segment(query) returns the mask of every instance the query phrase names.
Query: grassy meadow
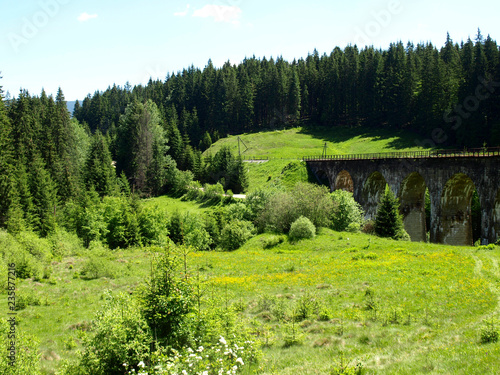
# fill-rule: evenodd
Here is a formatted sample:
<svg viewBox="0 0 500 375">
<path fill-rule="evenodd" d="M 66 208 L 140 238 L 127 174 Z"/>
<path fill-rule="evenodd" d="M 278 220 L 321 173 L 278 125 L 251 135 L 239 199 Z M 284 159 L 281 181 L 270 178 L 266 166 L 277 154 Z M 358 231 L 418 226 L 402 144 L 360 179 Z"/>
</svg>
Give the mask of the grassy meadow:
<svg viewBox="0 0 500 375">
<path fill-rule="evenodd" d="M 424 373 L 447 374 L 494 374 L 500 366 L 500 343 L 481 343 L 481 332 L 486 320 L 499 316 L 500 247 L 488 250 L 392 241 L 363 234 L 341 233 L 322 228 L 315 239 L 291 243 L 270 234 L 258 235 L 235 252 L 193 252 L 187 255 L 188 273 L 199 282 L 205 297 L 219 296 L 227 306 L 237 310 L 241 319 L 246 319 L 253 335 L 262 345 L 262 359 L 248 372 L 259 374 L 326 374 L 341 362 L 353 365 L 360 361 L 367 374 L 407 374 Z M 54 263 L 51 282 L 18 281 L 18 294 L 31 303 L 19 313 L 20 329 L 35 335 L 40 341 L 43 368 L 46 373 L 54 373 L 60 361 L 73 358 L 80 347 L 81 339 L 99 305 L 104 290 L 132 292 L 146 279 L 150 268 L 150 254 L 147 249 L 134 249 L 111 252 L 93 249 L 94 253 L 110 271 L 109 276 L 94 280 L 85 280 L 80 276 L 89 254 L 76 255 Z"/>
</svg>

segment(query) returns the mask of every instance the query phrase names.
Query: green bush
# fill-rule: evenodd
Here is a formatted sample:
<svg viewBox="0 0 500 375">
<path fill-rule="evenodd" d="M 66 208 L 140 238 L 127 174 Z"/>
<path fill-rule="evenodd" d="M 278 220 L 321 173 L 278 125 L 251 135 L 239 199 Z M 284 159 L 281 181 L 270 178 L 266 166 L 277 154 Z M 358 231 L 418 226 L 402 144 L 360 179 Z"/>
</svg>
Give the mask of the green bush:
<svg viewBox="0 0 500 375">
<path fill-rule="evenodd" d="M 332 230 L 340 231 L 358 232 L 364 221 L 364 214 L 361 207 L 354 199 L 352 193 L 342 190 L 337 190 L 330 194 L 334 202 L 334 208 L 332 214 Z"/>
<path fill-rule="evenodd" d="M 193 173 L 190 171 L 181 171 L 176 169 L 174 173 L 173 172 L 174 178 L 173 185 L 172 187 L 173 193 L 177 195 L 177 196 L 181 196 L 186 193 L 190 190 L 190 186 L 192 186 L 194 177 Z"/>
<path fill-rule="evenodd" d="M 252 237 L 253 231 L 253 227 L 252 223 L 242 220 L 234 220 L 229 223 L 223 228 L 221 232 L 221 236 L 220 245 L 223 250 L 230 251 L 235 250 L 242 246 L 246 241 Z"/>
<path fill-rule="evenodd" d="M 483 344 L 491 343 L 495 343 L 499 341 L 500 335 L 500 331 L 498 322 L 494 319 L 491 319 L 487 321 L 485 319 L 484 324 L 485 325 L 481 328 L 480 335 L 480 342 Z"/>
<path fill-rule="evenodd" d="M 265 249 L 269 249 L 274 247 L 277 246 L 285 241 L 285 237 L 282 235 L 272 235 L 269 237 L 264 239 L 263 242 L 263 248 Z"/>
<path fill-rule="evenodd" d="M 295 241 L 303 239 L 309 239 L 315 237 L 316 233 L 316 228 L 314 225 L 307 217 L 302 216 L 294 222 L 292 224 L 289 232 L 289 236 L 292 241 Z"/>
<path fill-rule="evenodd" d="M 107 230 L 106 239 L 108 246 L 112 249 L 119 248 L 127 248 L 127 247 L 141 244 L 140 228 L 136 211 L 133 200 L 125 197 L 106 197 L 103 199 L 104 209 L 104 218 L 107 225 Z"/>
<path fill-rule="evenodd" d="M 101 256 L 91 255 L 84 265 L 81 272 L 82 278 L 89 280 L 96 279 L 104 277 L 111 278 L 116 278 L 116 268 L 112 263 Z"/>
<path fill-rule="evenodd" d="M 220 202 L 222 199 L 224 195 L 224 190 L 223 186 L 219 183 L 217 183 L 213 185 L 207 184 L 204 185 L 204 200 L 210 201 L 213 202 Z"/>
<path fill-rule="evenodd" d="M 77 255 L 82 254 L 84 249 L 83 244 L 80 238 L 74 233 L 69 233 L 62 229 L 57 229 L 49 238 L 52 248 L 52 253 L 54 257 L 59 260 L 66 256 Z"/>
<path fill-rule="evenodd" d="M 305 183 L 299 183 L 289 192 L 279 192 L 270 196 L 266 203 L 264 211 L 262 210 L 256 220 L 259 231 L 271 231 L 281 233 L 287 233 L 290 229 L 291 224 L 301 216 L 305 216 L 317 227 L 330 225 L 330 220 L 334 206 L 333 202 L 326 187 Z"/>
<path fill-rule="evenodd" d="M 15 352 L 16 360 L 14 367 L 10 365 L 10 342 L 7 338 L 10 332 L 11 326 L 8 320 L 4 318 L 0 318 L 0 335 L 3 339 L 0 342 L 0 374 L 19 375 L 24 375 L 28 374 L 33 375 L 37 375 L 41 374 L 40 363 L 39 344 L 35 337 L 26 334 L 22 328 L 23 327 L 16 326 L 16 354 Z"/>
<path fill-rule="evenodd" d="M 194 303 L 192 295 L 192 288 L 188 279 L 181 276 L 179 271 L 180 267 L 180 254 L 176 253 L 173 248 L 168 247 L 154 254 L 152 265 L 151 277 L 148 282 L 138 293 L 143 315 L 151 330 L 155 335 L 161 344 L 165 344 L 178 349 L 188 342 L 192 334 L 192 327 L 190 327 L 188 316 L 194 309 Z"/>
<path fill-rule="evenodd" d="M 49 240 L 44 238 L 39 238 L 38 235 L 32 232 L 21 232 L 17 237 L 18 241 L 25 250 L 32 255 L 38 260 L 42 262 L 47 262 L 51 260 L 52 256 L 52 248 L 51 244 Z"/>
<path fill-rule="evenodd" d="M 139 228 L 141 240 L 144 245 L 153 245 L 164 246 L 168 241 L 168 232 L 167 228 L 168 222 L 168 218 L 165 211 L 156 206 L 154 207 L 146 208 L 141 211 L 138 217 Z"/>
<path fill-rule="evenodd" d="M 42 277 L 43 268 L 43 264 L 32 255 L 24 251 L 18 253 L 12 258 L 8 261 L 16 264 L 16 276 L 21 279 L 32 278 L 39 281 Z"/>
<path fill-rule="evenodd" d="M 146 321 L 141 314 L 140 304 L 130 296 L 123 294 L 114 296 L 108 290 L 104 294 L 104 305 L 95 315 L 91 332 L 84 340 L 84 349 L 79 366 L 81 373 L 99 375 L 124 374 L 124 363 L 131 364 L 132 368 L 138 369 L 137 364 L 148 355 L 153 337 Z"/>
</svg>

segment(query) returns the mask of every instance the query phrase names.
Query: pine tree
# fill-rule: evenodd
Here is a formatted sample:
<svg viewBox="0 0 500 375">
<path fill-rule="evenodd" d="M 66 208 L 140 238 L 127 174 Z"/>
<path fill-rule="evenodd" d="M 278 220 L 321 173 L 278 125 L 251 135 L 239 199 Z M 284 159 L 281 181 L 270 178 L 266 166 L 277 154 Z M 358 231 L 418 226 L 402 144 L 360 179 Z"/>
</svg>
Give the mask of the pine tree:
<svg viewBox="0 0 500 375">
<path fill-rule="evenodd" d="M 394 195 L 391 189 L 387 186 L 385 193 L 381 199 L 377 212 L 375 222 L 375 233 L 381 237 L 389 237 L 395 239 L 404 239 L 406 233 L 404 229 L 403 219 L 399 212 L 399 201 Z"/>
</svg>

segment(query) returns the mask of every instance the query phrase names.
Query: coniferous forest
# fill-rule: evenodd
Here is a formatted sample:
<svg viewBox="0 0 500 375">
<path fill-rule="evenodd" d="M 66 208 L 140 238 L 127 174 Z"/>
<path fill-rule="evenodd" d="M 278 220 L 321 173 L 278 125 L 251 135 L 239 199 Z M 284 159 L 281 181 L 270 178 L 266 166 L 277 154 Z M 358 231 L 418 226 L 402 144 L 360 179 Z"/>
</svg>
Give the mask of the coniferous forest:
<svg viewBox="0 0 500 375">
<path fill-rule="evenodd" d="M 225 64 L 217 69 L 210 60 L 202 70 L 193 66 L 166 77 L 164 81 L 151 81 L 145 86 L 113 86 L 102 92 L 96 92 L 75 105 L 73 118 L 68 111 L 62 89 L 55 98 L 42 92 L 38 97 L 22 90 L 17 98 L 2 100 L 0 104 L 0 170 L 0 226 L 16 231 L 29 227 L 44 236 L 51 232 L 61 218 L 83 237 L 88 236 L 83 212 L 90 201 L 106 196 L 134 193 L 150 196 L 179 191 L 193 179 L 205 183 L 222 182 L 224 188 L 237 193 L 245 190 L 247 184 L 242 161 L 225 149 L 212 156 L 202 157 L 202 152 L 218 139 L 227 135 L 290 126 L 354 127 L 363 126 L 378 129 L 410 130 L 427 139 L 425 146 L 462 148 L 499 145 L 500 141 L 500 56 L 498 44 L 489 36 L 484 39 L 479 30 L 474 41 L 456 43 L 448 36 L 442 49 L 431 44 L 393 43 L 385 50 L 368 47 L 361 50 L 354 46 L 336 48 L 329 54 L 320 55 L 316 50 L 304 59 L 290 62 L 280 58 L 247 58 L 238 65 Z"/>
</svg>

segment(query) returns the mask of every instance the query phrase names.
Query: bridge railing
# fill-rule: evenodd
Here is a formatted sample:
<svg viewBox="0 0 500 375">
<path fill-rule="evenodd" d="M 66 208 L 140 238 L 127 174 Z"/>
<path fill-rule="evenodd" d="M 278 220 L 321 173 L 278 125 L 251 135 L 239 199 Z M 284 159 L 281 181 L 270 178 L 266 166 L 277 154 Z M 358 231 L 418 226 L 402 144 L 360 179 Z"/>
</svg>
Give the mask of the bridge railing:
<svg viewBox="0 0 500 375">
<path fill-rule="evenodd" d="M 377 153 L 354 154 L 334 155 L 325 155 L 312 157 L 308 156 L 303 157 L 303 161 L 339 160 L 362 160 L 385 159 L 408 159 L 431 158 L 445 158 L 468 157 L 485 157 L 500 156 L 500 147 L 496 147 L 492 148 L 476 148 L 457 150 L 433 150 L 419 151 L 399 152 Z"/>
</svg>

